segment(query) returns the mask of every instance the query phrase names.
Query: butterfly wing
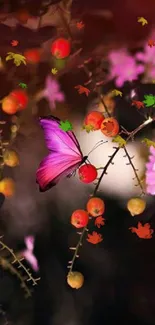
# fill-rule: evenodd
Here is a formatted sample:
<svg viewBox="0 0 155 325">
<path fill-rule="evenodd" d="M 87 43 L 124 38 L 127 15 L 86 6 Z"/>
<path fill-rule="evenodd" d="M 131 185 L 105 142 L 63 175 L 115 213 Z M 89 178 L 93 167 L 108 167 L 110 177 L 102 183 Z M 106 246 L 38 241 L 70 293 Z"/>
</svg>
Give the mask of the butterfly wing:
<svg viewBox="0 0 155 325">
<path fill-rule="evenodd" d="M 47 148 L 51 151 L 62 152 L 63 154 L 67 154 L 67 153 L 83 157 L 78 141 L 76 137 L 72 131 L 66 131 L 68 132 L 63 131 L 60 127 L 60 121 L 59 119 L 52 116 L 50 116 L 46 118 L 40 118 L 40 124 L 43 129 Z"/>
<path fill-rule="evenodd" d="M 75 170 L 79 167 L 83 160 L 83 156 L 77 139 L 72 131 L 65 132 L 59 128 L 60 120 L 52 116 L 51 116 L 47 118 L 41 118 L 40 123 L 42 127 L 44 132 L 45 140 L 47 147 L 51 152 L 46 158 L 44 158 L 39 167 L 36 174 L 36 180 L 40 187 L 40 191 L 45 191 L 57 184 L 60 179 L 69 175 Z"/>
</svg>

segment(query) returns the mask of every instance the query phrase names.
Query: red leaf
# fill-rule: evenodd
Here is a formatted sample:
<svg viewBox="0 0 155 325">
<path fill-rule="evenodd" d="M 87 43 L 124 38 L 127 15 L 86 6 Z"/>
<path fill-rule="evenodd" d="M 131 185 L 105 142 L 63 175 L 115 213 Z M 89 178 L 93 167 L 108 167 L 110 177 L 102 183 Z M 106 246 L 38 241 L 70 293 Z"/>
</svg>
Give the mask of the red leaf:
<svg viewBox="0 0 155 325">
<path fill-rule="evenodd" d="M 90 91 L 88 88 L 82 86 L 82 85 L 78 85 L 73 88 L 77 89 L 79 94 L 81 94 L 85 93 L 87 97 L 89 95 Z"/>
<path fill-rule="evenodd" d="M 93 244 L 97 244 L 101 242 L 103 240 L 102 235 L 97 233 L 98 232 L 93 232 L 92 234 L 88 234 L 87 241 Z"/>
<path fill-rule="evenodd" d="M 14 48 L 15 47 L 17 46 L 19 42 L 16 40 L 12 40 L 11 44 Z"/>
<path fill-rule="evenodd" d="M 84 28 L 85 25 L 84 24 L 81 20 L 79 23 L 78 21 L 76 25 L 77 29 L 79 29 L 80 30 Z"/>
<path fill-rule="evenodd" d="M 133 100 L 132 102 L 132 106 L 136 106 L 136 108 L 141 109 L 139 108 L 144 108 L 144 103 L 140 101 Z"/>
<path fill-rule="evenodd" d="M 147 223 L 143 225 L 139 222 L 138 221 L 138 225 L 137 229 L 136 227 L 130 227 L 129 230 L 131 230 L 132 233 L 136 233 L 139 238 L 147 239 L 151 239 L 152 237 L 152 235 L 154 231 L 153 229 L 150 229 L 150 225 L 151 224 Z"/>
<path fill-rule="evenodd" d="M 155 41 L 150 39 L 148 42 L 148 46 L 152 47 L 155 46 Z"/>
<path fill-rule="evenodd" d="M 101 216 L 100 216 L 96 218 L 95 221 L 95 225 L 99 228 L 105 224 L 104 220 L 105 222 L 105 219 Z"/>
</svg>

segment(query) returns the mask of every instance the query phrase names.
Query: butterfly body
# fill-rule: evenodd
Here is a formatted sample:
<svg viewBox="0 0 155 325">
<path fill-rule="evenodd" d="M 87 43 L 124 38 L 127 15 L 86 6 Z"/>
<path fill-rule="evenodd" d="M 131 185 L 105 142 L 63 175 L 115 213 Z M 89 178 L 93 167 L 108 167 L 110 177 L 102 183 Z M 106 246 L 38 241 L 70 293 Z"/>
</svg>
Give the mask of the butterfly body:
<svg viewBox="0 0 155 325">
<path fill-rule="evenodd" d="M 84 157 L 81 151 L 81 149 L 77 139 L 73 132 L 71 131 L 64 132 L 60 127 L 60 120 L 52 116 L 49 116 L 45 118 L 40 118 L 40 124 L 43 129 L 45 138 L 46 145 L 49 151 L 50 151 L 49 155 L 42 160 L 36 174 L 36 180 L 39 185 L 41 193 L 49 189 L 57 184 L 59 180 L 65 177 L 70 177 L 76 170 L 87 158 L 86 156 Z"/>
</svg>

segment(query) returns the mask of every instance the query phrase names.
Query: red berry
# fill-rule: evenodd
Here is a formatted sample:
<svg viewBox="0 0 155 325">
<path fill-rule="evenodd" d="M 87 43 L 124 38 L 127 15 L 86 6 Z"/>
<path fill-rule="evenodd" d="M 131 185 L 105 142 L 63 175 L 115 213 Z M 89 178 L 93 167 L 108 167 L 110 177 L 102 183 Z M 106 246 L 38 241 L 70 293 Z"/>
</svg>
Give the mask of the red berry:
<svg viewBox="0 0 155 325">
<path fill-rule="evenodd" d="M 71 218 L 71 224 L 77 228 L 81 228 L 86 226 L 88 224 L 89 216 L 87 212 L 84 210 L 82 210 L 78 209 L 80 210 L 75 210 L 72 215 Z"/>
<path fill-rule="evenodd" d="M 41 58 L 41 53 L 40 49 L 35 48 L 33 49 L 29 49 L 24 52 L 24 56 L 25 56 L 27 62 L 33 64 L 39 63 Z"/>
<path fill-rule="evenodd" d="M 19 89 L 15 90 L 9 94 L 12 96 L 18 101 L 19 105 L 18 109 L 19 111 L 26 108 L 26 107 L 28 103 L 28 96 L 26 92 L 22 90 Z"/>
<path fill-rule="evenodd" d="M 88 114 L 85 119 L 84 122 L 83 128 L 86 129 L 87 132 L 97 130 L 99 130 L 104 119 L 104 117 L 102 113 L 97 111 L 93 111 L 89 113 Z"/>
<path fill-rule="evenodd" d="M 68 57 L 70 53 L 71 49 L 71 45 L 69 40 L 63 38 L 59 38 L 57 39 L 52 43 L 51 50 L 52 55 L 56 57 L 58 59 L 62 59 Z"/>
<path fill-rule="evenodd" d="M 97 176 L 97 172 L 96 167 L 90 164 L 85 164 L 80 167 L 78 171 L 80 180 L 84 183 L 89 183 L 93 182 L 96 178 Z"/>
</svg>

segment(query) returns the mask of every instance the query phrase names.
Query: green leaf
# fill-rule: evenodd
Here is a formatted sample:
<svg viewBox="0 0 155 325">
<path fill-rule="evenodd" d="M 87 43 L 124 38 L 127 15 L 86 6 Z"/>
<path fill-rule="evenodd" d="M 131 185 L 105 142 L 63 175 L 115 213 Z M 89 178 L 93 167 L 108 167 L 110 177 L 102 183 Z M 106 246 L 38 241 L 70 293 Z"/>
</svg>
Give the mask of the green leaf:
<svg viewBox="0 0 155 325">
<path fill-rule="evenodd" d="M 141 142 L 146 144 L 147 148 L 148 147 L 152 146 L 155 147 L 155 142 L 147 138 L 144 138 Z"/>
<path fill-rule="evenodd" d="M 118 143 L 119 147 L 124 147 L 122 146 L 126 145 L 126 141 L 119 135 L 118 135 L 114 137 L 112 141 L 113 142 Z"/>
<path fill-rule="evenodd" d="M 24 83 L 19 83 L 19 87 L 23 88 L 23 89 L 27 88 L 27 85 Z"/>
<path fill-rule="evenodd" d="M 65 121 L 60 121 L 60 128 L 64 131 L 66 132 L 73 129 L 73 127 L 71 123 L 67 120 Z"/>
<path fill-rule="evenodd" d="M 154 96 L 151 94 L 147 95 L 144 95 L 145 100 L 143 100 L 143 103 L 147 106 L 145 107 L 150 107 L 155 105 L 155 96 Z"/>
</svg>

